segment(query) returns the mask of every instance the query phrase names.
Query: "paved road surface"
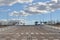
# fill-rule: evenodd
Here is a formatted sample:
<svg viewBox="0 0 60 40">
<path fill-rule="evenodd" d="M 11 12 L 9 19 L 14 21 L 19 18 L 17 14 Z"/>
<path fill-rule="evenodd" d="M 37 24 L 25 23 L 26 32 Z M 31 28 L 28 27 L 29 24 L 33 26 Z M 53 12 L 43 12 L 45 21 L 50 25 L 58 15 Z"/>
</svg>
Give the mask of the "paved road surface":
<svg viewBox="0 0 60 40">
<path fill-rule="evenodd" d="M 46 30 L 48 28 L 44 28 L 46 27 L 42 25 L 38 26 L 11 26 L 10 29 L 4 30 L 6 31 L 0 31 L 0 40 L 60 40 L 60 33 L 55 32 L 48 30 L 50 29 Z"/>
</svg>

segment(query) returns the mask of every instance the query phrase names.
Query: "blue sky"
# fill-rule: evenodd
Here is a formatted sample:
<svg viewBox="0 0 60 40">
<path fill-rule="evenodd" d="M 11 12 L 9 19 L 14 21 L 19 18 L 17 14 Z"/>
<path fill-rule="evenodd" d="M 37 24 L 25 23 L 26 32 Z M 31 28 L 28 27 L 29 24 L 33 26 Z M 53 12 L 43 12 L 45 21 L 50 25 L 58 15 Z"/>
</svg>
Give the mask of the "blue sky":
<svg viewBox="0 0 60 40">
<path fill-rule="evenodd" d="M 27 24 L 33 24 L 34 21 L 39 21 L 39 22 L 44 20 L 44 21 L 48 21 L 52 19 L 53 20 L 57 21 L 57 20 L 60 21 L 60 10 L 59 9 L 60 9 L 60 6 L 59 5 L 60 5 L 60 2 L 58 2 L 60 0 L 54 1 L 54 0 L 34 0 L 32 1 L 32 0 L 29 0 L 26 2 L 26 1 L 25 2 L 24 1 L 17 2 L 17 0 L 16 0 L 16 3 L 12 4 L 13 2 L 15 2 L 15 1 L 11 1 L 11 3 L 9 3 L 10 1 L 8 0 L 9 2 L 6 1 L 5 3 L 5 0 L 2 1 L 0 1 L 0 21 L 1 19 L 18 19 L 19 18 L 19 19 L 24 19 L 26 23 L 27 22 Z M 52 9 L 49 9 L 49 8 L 44 9 L 40 6 L 43 5 L 44 6 L 44 8 L 47 7 L 47 4 L 50 5 L 49 7 Z M 38 8 L 38 9 L 34 10 L 32 9 L 31 10 L 29 9 L 30 7 L 34 8 L 35 7 Z M 14 15 L 14 13 L 17 13 L 18 14 L 18 16 Z M 29 15 L 25 16 L 25 14 L 29 14 Z M 13 14 L 12 17 L 11 14 Z M 29 22 L 32 22 L 32 23 L 29 23 Z M 23 2 L 22 4 L 21 2 Z M 54 8 L 55 6 L 56 8 Z M 43 4 L 40 3 L 43 3 Z M 51 15 L 51 18 L 50 18 Z M 46 3 L 44 4 L 44 3 Z M 2 4 L 4 4 L 2 5 Z M 38 4 L 36 5 L 36 4 Z M 53 6 L 53 5 L 55 5 Z M 54 10 L 52 11 L 52 10 Z M 24 13 L 26 13 L 24 14 Z M 30 1 L 31 1 L 31 2 Z M 28 2 L 28 3 L 27 2 Z M 35 3 L 35 4 L 34 3 Z M 11 4 L 11 5 L 10 4 Z M 45 4 L 46 4 L 46 5 Z M 50 4 L 51 4 L 51 5 Z M 27 9 L 26 8 L 27 8 Z M 40 9 L 39 8 L 40 8 Z M 39 10 L 38 9 L 39 9 Z M 46 10 L 47 9 L 47 10 Z M 49 10 L 48 9 L 49 9 Z M 22 13 L 22 14 L 21 13 Z"/>
</svg>

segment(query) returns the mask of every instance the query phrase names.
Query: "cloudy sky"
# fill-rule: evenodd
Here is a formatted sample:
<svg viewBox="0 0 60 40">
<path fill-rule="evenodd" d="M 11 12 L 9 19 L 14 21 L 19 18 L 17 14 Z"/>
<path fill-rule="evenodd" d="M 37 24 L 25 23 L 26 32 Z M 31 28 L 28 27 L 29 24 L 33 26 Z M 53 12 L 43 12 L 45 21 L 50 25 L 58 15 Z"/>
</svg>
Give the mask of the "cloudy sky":
<svg viewBox="0 0 60 40">
<path fill-rule="evenodd" d="M 27 25 L 28 24 L 33 24 L 35 20 L 36 21 L 40 21 L 38 22 L 42 21 L 46 21 L 53 20 L 57 21 L 58 20 L 59 22 L 60 18 L 60 0 L 0 0 L 0 17 L 1 21 L 3 19 L 19 19 L 22 20 L 23 18 Z"/>
</svg>

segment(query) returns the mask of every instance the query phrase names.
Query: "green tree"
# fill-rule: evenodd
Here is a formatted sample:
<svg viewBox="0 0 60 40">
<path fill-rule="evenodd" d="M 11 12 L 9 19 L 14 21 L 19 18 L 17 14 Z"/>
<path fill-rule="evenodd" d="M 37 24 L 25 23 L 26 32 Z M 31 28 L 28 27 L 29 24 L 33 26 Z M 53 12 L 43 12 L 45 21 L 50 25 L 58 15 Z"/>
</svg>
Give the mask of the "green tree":
<svg viewBox="0 0 60 40">
<path fill-rule="evenodd" d="M 35 21 L 35 25 L 38 25 L 38 21 Z"/>
</svg>

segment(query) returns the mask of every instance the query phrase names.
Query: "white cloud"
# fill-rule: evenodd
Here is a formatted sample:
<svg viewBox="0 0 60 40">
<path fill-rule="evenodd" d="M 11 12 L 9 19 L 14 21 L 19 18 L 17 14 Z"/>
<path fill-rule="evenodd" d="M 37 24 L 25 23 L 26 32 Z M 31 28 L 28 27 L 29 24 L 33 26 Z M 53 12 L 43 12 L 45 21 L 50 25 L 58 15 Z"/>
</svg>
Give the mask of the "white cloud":
<svg viewBox="0 0 60 40">
<path fill-rule="evenodd" d="M 42 3 L 44 2 L 40 2 L 29 4 L 29 6 L 25 6 L 24 9 L 24 11 L 17 12 L 15 11 L 11 13 L 11 15 L 16 16 L 26 16 L 32 14 L 36 14 L 40 13 L 38 14 L 42 13 L 46 13 L 53 12 L 58 9 L 60 9 L 60 1 L 58 0 L 54 0 L 50 1 L 49 3 L 49 1 Z M 28 2 L 28 0 L 17 0 L 19 1 L 16 0 L 15 2 L 24 3 L 24 2 Z M 29 0 L 29 2 L 32 2 L 32 0 Z M 14 2 L 13 2 L 13 3 L 14 3 Z"/>
<path fill-rule="evenodd" d="M 24 8 L 24 12 L 23 10 L 18 12 L 17 11 L 13 11 L 10 15 L 11 16 L 26 16 L 32 14 L 36 14 L 40 13 L 38 14 L 43 13 L 54 12 L 55 10 L 60 9 L 60 0 L 51 0 L 53 1 L 42 2 L 32 3 L 28 5 L 30 6 L 25 6 Z M 6 0 L 8 1 L 4 0 L 0 0 L 0 5 L 10 5 L 10 6 L 16 3 L 28 3 L 34 1 L 32 0 Z"/>
<path fill-rule="evenodd" d="M 32 15 L 22 10 L 18 13 L 20 14 L 18 15 L 25 16 Z"/>
<path fill-rule="evenodd" d="M 34 1 L 32 0 L 18 0 L 19 3 L 24 3 L 24 2 L 28 3 Z"/>
<path fill-rule="evenodd" d="M 25 11 L 26 12 L 32 14 L 45 13 L 54 12 L 56 10 L 60 9 L 60 0 L 54 0 L 58 2 L 57 3 L 53 2 L 55 1 L 53 0 L 49 2 L 44 2 L 46 3 L 42 2 L 34 3 L 28 6 L 24 9 Z"/>
<path fill-rule="evenodd" d="M 56 3 L 59 1 L 57 0 L 51 0 L 54 1 Z"/>
<path fill-rule="evenodd" d="M 34 0 L 0 0 L 0 6 L 5 5 L 9 5 L 10 6 L 16 3 L 29 3 L 33 1 Z"/>
<path fill-rule="evenodd" d="M 16 11 L 14 11 L 8 15 L 12 16 L 18 16 L 20 14 Z"/>
<path fill-rule="evenodd" d="M 47 4 L 42 2 L 39 2 L 33 5 L 31 5 L 27 7 L 23 10 L 25 10 L 25 12 L 30 13 L 47 13 L 49 10 L 49 8 Z"/>
<path fill-rule="evenodd" d="M 11 5 L 17 2 L 17 0 L 0 0 L 0 6 L 5 5 Z"/>
<path fill-rule="evenodd" d="M 21 10 L 22 11 L 16 12 L 18 11 L 13 11 L 13 12 L 8 15 L 10 16 L 26 16 L 31 15 L 27 13 Z"/>
</svg>

